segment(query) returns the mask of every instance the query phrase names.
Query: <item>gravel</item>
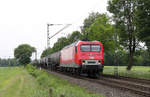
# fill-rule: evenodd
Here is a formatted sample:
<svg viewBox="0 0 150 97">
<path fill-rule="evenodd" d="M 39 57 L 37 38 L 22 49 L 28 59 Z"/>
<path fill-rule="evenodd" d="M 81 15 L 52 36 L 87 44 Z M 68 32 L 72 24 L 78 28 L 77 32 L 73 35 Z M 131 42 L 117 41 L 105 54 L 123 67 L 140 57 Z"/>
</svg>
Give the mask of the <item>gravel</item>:
<svg viewBox="0 0 150 97">
<path fill-rule="evenodd" d="M 131 91 L 127 91 L 117 88 L 113 88 L 105 85 L 94 83 L 87 81 L 86 81 L 82 79 L 77 78 L 68 76 L 60 73 L 49 71 L 49 73 L 53 74 L 59 77 L 64 80 L 66 80 L 72 84 L 75 84 L 83 88 L 84 88 L 90 92 L 94 93 L 99 94 L 105 97 L 143 97 L 143 96 L 136 94 L 129 92 Z"/>
</svg>

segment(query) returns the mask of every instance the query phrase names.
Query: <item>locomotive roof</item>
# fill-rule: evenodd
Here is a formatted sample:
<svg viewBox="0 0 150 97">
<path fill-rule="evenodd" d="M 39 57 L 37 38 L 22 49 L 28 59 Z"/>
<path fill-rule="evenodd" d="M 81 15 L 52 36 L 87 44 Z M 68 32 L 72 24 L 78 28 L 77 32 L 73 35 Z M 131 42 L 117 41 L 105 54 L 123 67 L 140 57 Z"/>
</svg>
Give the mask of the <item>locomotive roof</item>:
<svg viewBox="0 0 150 97">
<path fill-rule="evenodd" d="M 81 40 L 79 40 L 69 45 L 65 46 L 63 49 L 69 48 L 70 47 L 78 45 L 80 42 L 89 42 L 89 41 L 81 41 Z M 92 42 L 100 42 L 95 40 L 95 41 L 92 41 Z M 91 42 L 91 41 L 90 42 Z"/>
<path fill-rule="evenodd" d="M 64 47 L 63 49 L 73 46 L 75 46 L 80 40 L 77 41 L 71 44 Z"/>
</svg>

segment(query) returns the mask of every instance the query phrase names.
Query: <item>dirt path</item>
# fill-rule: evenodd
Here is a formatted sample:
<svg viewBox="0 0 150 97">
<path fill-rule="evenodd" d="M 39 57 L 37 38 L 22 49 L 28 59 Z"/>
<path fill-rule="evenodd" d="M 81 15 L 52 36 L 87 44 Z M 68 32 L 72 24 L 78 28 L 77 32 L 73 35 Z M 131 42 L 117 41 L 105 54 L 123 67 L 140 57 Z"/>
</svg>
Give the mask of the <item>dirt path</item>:
<svg viewBox="0 0 150 97">
<path fill-rule="evenodd" d="M 23 88 L 25 78 L 23 78 L 25 77 L 21 75 L 20 78 L 21 81 L 18 88 L 18 92 L 17 90 L 16 93 L 17 91 L 16 96 L 14 94 L 14 97 L 21 97 L 20 96 L 21 92 Z"/>
</svg>

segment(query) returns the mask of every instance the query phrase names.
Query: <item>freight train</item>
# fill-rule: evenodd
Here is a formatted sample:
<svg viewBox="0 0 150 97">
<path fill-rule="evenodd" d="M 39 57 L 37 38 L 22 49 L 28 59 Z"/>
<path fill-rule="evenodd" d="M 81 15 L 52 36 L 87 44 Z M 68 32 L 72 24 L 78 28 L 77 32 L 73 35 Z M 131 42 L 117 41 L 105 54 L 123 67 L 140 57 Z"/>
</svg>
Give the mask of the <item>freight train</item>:
<svg viewBox="0 0 150 97">
<path fill-rule="evenodd" d="M 43 67 L 49 68 L 53 70 L 59 70 L 63 72 L 67 72 L 79 74 L 84 73 L 89 75 L 90 76 L 96 76 L 100 74 L 102 74 L 104 65 L 104 61 L 103 46 L 101 42 L 97 41 L 77 41 L 65 47 L 61 50 L 59 51 L 42 58 L 40 61 L 40 65 Z"/>
</svg>

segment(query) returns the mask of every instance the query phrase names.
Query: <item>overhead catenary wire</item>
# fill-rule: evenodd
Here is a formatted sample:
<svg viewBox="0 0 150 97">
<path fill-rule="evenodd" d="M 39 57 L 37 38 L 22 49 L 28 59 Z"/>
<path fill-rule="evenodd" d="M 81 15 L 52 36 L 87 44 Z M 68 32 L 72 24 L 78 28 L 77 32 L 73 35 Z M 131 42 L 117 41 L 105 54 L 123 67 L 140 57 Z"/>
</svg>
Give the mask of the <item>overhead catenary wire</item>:
<svg viewBox="0 0 150 97">
<path fill-rule="evenodd" d="M 84 12 L 81 13 L 84 13 L 84 14 L 83 14 L 77 19 L 70 23 L 72 27 L 74 24 L 75 26 L 75 22 L 76 23 L 80 20 L 78 19 L 82 19 L 80 18 L 84 16 L 85 12 L 86 13 L 88 13 L 85 9 Z M 95 9 L 95 8 L 98 4 L 98 2 L 92 5 L 91 6 L 90 8 L 93 13 L 93 9 Z M 63 25 L 61 24 L 49 24 L 47 25 L 48 27 L 49 28 L 49 26 L 58 25 Z M 58 33 L 53 35 L 49 38 L 51 39 L 52 38 L 60 32 L 62 31 L 62 30 L 55 33 Z M 49 37 L 47 37 L 47 45 L 51 45 L 48 43 Z M 80 28 L 81 28 L 81 24 L 80 26 L 76 26 Z M 48 34 L 47 32 L 47 36 L 49 36 L 49 33 Z M 49 32 L 49 30 L 50 29 L 46 30 Z M 65 29 L 64 27 L 63 31 Z M 69 24 L 69 26 L 70 26 L 70 25 Z"/>
<path fill-rule="evenodd" d="M 50 48 L 50 39 L 57 35 L 58 34 L 62 31 L 70 26 L 72 24 L 47 24 L 47 48 Z M 49 26 L 55 26 L 56 25 L 65 25 L 63 28 L 58 31 L 53 35 L 50 37 L 49 36 Z"/>
<path fill-rule="evenodd" d="M 58 34 L 62 31 L 70 26 L 72 24 L 67 24 L 66 26 L 61 29 L 53 35 L 50 37 L 48 38 L 50 39 L 54 37 L 54 36 Z"/>
</svg>

